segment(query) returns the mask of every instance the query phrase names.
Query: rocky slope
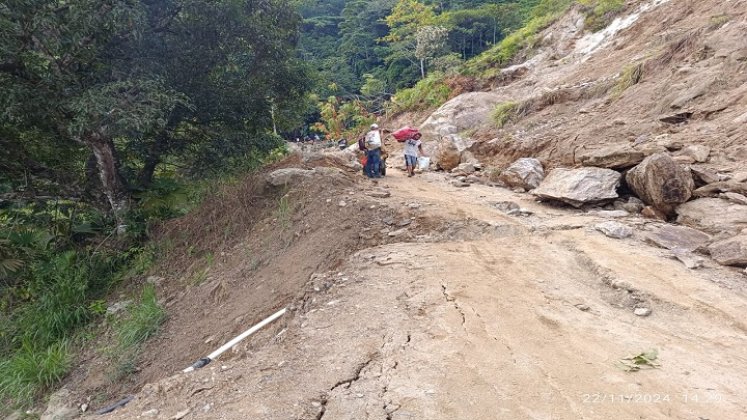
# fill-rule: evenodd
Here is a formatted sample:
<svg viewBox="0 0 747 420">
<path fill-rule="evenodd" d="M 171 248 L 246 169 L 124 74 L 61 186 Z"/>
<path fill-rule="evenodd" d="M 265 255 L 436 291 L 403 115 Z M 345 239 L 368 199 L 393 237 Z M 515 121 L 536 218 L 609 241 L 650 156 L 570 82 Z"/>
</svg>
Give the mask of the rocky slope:
<svg viewBox="0 0 747 420">
<path fill-rule="evenodd" d="M 540 35 L 541 43 L 526 62 L 504 69 L 488 91 L 463 94 L 447 103 L 423 124 L 423 129 L 433 136 L 456 135 L 473 144 L 470 149 L 502 167 L 519 157 L 535 156 L 551 167 L 585 164 L 583 156 L 609 145 L 630 146 L 644 154 L 662 150 L 662 146 L 672 150 L 692 145 L 710 148 L 704 159 L 680 151 L 681 163 L 699 163 L 723 173 L 743 169 L 747 158 L 747 48 L 747 3 L 743 0 L 725 1 L 643 0 L 628 2 L 627 11 L 602 32 L 591 34 L 584 31 L 583 18 L 578 9 L 574 9 Z M 518 108 L 502 128 L 497 129 L 491 117 L 496 105 L 514 102 Z"/>
<path fill-rule="evenodd" d="M 536 158 L 548 176 L 535 195 L 580 206 L 622 196 L 640 198 L 647 207 L 637 210 L 647 217 L 676 221 L 714 234 L 716 240 L 728 240 L 729 253 L 743 255 L 747 220 L 747 14 L 747 1 L 644 0 L 627 2 L 626 10 L 604 30 L 590 34 L 584 30 L 584 18 L 577 6 L 541 34 L 539 45 L 530 53 L 527 61 L 502 70 L 485 91 L 467 93 L 454 98 L 435 112 L 421 126 L 433 142 L 431 148 L 436 161 L 443 169 L 454 170 L 458 164 L 480 162 L 496 174 L 507 170 L 518 158 Z M 532 189 L 536 186 L 507 183 L 505 176 L 496 180 L 503 185 Z M 719 260 L 743 267 L 740 259 L 733 256 Z M 569 170 L 580 167 L 601 168 L 609 172 Z"/>
</svg>

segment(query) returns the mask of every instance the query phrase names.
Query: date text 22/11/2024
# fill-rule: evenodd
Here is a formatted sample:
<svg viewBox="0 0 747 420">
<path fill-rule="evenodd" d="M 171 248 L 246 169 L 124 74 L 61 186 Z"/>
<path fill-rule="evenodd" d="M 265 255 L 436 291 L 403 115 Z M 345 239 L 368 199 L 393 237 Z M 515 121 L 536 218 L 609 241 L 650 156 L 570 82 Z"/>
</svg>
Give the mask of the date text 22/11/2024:
<svg viewBox="0 0 747 420">
<path fill-rule="evenodd" d="M 660 394 L 654 393 L 632 393 L 628 394 L 620 393 L 587 393 L 582 395 L 582 400 L 584 404 L 603 404 L 626 403 L 640 403 L 647 404 L 668 403 L 677 402 L 698 404 L 709 403 L 720 403 L 723 399 L 721 394 L 715 391 L 707 390 L 703 392 L 686 392 L 675 395 L 664 393 Z"/>
</svg>

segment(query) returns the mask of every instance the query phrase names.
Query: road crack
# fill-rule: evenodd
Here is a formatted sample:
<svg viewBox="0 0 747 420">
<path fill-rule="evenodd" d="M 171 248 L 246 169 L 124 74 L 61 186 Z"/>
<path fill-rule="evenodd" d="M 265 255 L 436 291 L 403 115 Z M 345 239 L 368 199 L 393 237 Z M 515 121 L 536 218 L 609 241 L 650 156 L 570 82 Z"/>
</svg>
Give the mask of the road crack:
<svg viewBox="0 0 747 420">
<path fill-rule="evenodd" d="M 330 390 L 330 392 L 336 391 L 335 390 L 343 385 L 347 390 L 351 387 L 353 383 L 360 379 L 361 374 L 364 369 L 374 360 L 374 357 L 370 357 L 369 359 L 364 362 L 359 364 L 356 368 L 351 378 L 342 380 L 337 382 Z"/>
<path fill-rule="evenodd" d="M 462 322 L 462 327 L 467 333 L 466 324 L 466 315 L 463 309 L 454 297 L 449 294 L 446 284 L 442 283 L 441 286 L 443 295 L 446 301 L 447 302 L 453 304 L 454 308 L 458 311 L 461 316 Z"/>
</svg>

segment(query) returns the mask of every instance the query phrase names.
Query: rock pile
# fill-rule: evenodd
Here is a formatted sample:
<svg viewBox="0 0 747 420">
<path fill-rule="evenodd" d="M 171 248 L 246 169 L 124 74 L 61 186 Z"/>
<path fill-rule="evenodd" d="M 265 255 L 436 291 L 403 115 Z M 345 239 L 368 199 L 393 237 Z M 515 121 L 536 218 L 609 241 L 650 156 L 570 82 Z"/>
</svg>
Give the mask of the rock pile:
<svg viewBox="0 0 747 420">
<path fill-rule="evenodd" d="M 539 199 L 561 202 L 579 208 L 589 205 L 608 204 L 605 210 L 592 211 L 587 214 L 606 218 L 617 217 L 623 218 L 639 214 L 647 218 L 665 221 L 675 218 L 680 225 L 663 225 L 641 236 L 648 242 L 668 250 L 688 267 L 694 269 L 703 266 L 704 259 L 695 254 L 709 255 L 721 265 L 747 267 L 747 173 L 731 171 L 707 162 L 715 156 L 709 147 L 698 145 L 685 145 L 671 141 L 645 148 L 632 145 L 619 145 L 586 150 L 577 155 L 577 160 L 583 167 L 574 169 L 558 168 L 546 173 L 540 161 L 532 158 L 521 158 L 502 171 L 496 171 L 498 183 L 516 191 L 528 191 Z M 616 222 L 606 222 L 596 225 L 595 229 L 610 237 L 620 239 L 632 236 L 631 228 Z M 624 187 L 636 196 L 617 199 L 624 174 Z"/>
</svg>

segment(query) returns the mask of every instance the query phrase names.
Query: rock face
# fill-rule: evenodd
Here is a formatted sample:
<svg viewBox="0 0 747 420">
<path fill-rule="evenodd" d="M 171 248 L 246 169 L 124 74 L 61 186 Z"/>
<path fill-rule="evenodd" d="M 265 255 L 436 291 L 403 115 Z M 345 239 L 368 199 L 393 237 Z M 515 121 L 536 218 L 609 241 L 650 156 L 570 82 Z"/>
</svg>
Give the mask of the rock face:
<svg viewBox="0 0 747 420">
<path fill-rule="evenodd" d="M 694 187 L 694 182 L 690 171 L 677 164 L 671 157 L 665 154 L 656 154 L 647 158 L 640 164 L 628 172 L 626 180 L 630 188 L 645 202 L 665 214 L 672 215 L 677 205 L 687 202 L 691 198 Z"/>
<path fill-rule="evenodd" d="M 681 224 L 704 230 L 710 233 L 728 232 L 734 234 L 738 233 L 747 227 L 747 206 L 737 204 L 718 198 L 702 198 L 685 203 L 677 208 L 678 217 L 677 221 Z"/>
<path fill-rule="evenodd" d="M 545 177 L 544 168 L 539 160 L 532 158 L 523 158 L 518 160 L 501 173 L 498 179 L 510 188 L 523 188 L 526 190 L 531 190 L 537 188 Z"/>
<path fill-rule="evenodd" d="M 437 110 L 421 125 L 420 130 L 426 136 L 432 136 L 439 137 L 458 133 L 478 127 L 488 120 L 497 103 L 501 101 L 502 97 L 493 93 L 485 92 L 470 92 L 458 96 L 448 101 Z"/>
<path fill-rule="evenodd" d="M 615 145 L 587 151 L 581 152 L 577 157 L 583 166 L 600 167 L 612 169 L 630 168 L 638 164 L 643 161 L 645 157 L 645 153 L 628 145 Z"/>
<path fill-rule="evenodd" d="M 338 168 L 319 167 L 312 170 L 297 168 L 285 168 L 276 170 L 266 175 L 266 182 L 273 187 L 280 187 L 299 183 L 306 179 L 317 176 L 329 178 L 331 180 L 340 179 L 342 173 Z"/>
<path fill-rule="evenodd" d="M 633 230 L 629 227 L 620 223 L 612 221 L 608 221 L 596 225 L 595 229 L 601 232 L 607 236 L 611 238 L 618 239 L 622 239 L 627 238 L 633 235 Z"/>
<path fill-rule="evenodd" d="M 646 235 L 646 240 L 651 243 L 663 248 L 673 250 L 677 249 L 687 251 L 693 251 L 708 244 L 711 240 L 711 236 L 698 230 L 682 226 L 670 225 L 666 225 Z"/>
<path fill-rule="evenodd" d="M 719 264 L 731 266 L 747 267 L 747 235 L 739 235 L 739 236 L 712 244 L 709 248 L 711 255 Z"/>
<path fill-rule="evenodd" d="M 747 205 L 747 197 L 744 195 L 736 193 L 731 192 L 728 192 L 721 194 L 721 197 L 730 201 L 738 204 Z"/>
<path fill-rule="evenodd" d="M 582 168 L 580 169 L 555 169 L 543 180 L 539 187 L 531 192 L 535 196 L 545 199 L 561 201 L 576 207 L 580 207 L 586 204 L 595 203 L 618 198 L 617 190 L 621 177 L 620 173 L 609 169 L 597 168 Z"/>
</svg>

